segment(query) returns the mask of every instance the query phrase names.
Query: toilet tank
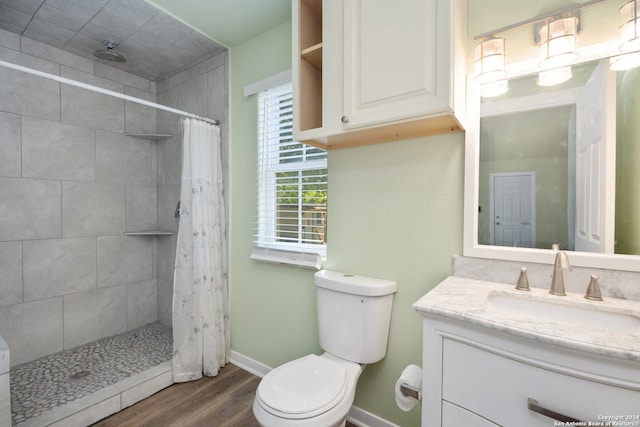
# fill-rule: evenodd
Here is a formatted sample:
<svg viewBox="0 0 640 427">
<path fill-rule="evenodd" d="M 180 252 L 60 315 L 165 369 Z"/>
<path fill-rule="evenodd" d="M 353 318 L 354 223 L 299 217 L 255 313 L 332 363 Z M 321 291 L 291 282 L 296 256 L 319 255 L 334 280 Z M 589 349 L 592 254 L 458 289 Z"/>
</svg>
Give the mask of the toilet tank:
<svg viewBox="0 0 640 427">
<path fill-rule="evenodd" d="M 317 288 L 317 304 L 319 343 L 323 350 L 339 358 L 362 364 L 374 363 L 385 357 L 388 339 L 393 297 L 397 287 L 396 282 L 325 270 L 315 273 L 314 281 Z"/>
</svg>

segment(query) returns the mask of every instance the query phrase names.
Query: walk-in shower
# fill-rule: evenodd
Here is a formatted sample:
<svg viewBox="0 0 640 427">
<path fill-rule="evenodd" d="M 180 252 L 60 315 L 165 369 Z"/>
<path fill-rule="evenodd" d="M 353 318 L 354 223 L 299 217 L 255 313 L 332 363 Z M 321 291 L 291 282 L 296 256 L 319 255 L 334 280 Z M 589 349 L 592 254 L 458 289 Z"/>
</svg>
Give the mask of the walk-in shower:
<svg viewBox="0 0 640 427">
<path fill-rule="evenodd" d="M 0 228 L 0 335 L 9 346 L 11 365 L 8 375 L 0 371 L 0 425 L 6 426 L 5 413 L 13 426 L 88 425 L 142 399 L 171 384 L 173 273 L 178 223 L 174 213 L 180 197 L 182 132 L 181 121 L 184 116 L 218 122 L 204 117 L 214 114 L 226 122 L 227 52 L 217 53 L 169 78 L 154 81 L 90 60 L 51 48 L 47 50 L 26 40 L 0 60 L 0 190 Z"/>
</svg>

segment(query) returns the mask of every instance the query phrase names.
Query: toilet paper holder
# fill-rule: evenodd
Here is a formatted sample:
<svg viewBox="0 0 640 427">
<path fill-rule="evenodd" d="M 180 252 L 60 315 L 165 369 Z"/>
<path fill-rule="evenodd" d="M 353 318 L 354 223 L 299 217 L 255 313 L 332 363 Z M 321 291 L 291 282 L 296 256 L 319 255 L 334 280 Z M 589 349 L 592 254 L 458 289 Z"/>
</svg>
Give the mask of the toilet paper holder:
<svg viewBox="0 0 640 427">
<path fill-rule="evenodd" d="M 400 390 L 402 394 L 406 397 L 410 397 L 415 399 L 419 401 L 421 401 L 421 393 L 420 389 L 417 388 L 405 383 L 400 384 Z"/>
</svg>

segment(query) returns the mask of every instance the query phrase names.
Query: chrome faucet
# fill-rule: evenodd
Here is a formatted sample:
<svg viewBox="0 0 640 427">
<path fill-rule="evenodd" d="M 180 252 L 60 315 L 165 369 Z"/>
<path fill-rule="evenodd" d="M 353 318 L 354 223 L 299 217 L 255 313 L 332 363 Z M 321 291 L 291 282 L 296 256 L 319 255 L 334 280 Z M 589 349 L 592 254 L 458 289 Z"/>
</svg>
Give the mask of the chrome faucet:
<svg viewBox="0 0 640 427">
<path fill-rule="evenodd" d="M 566 295 L 564 287 L 564 283 L 563 270 L 570 268 L 569 259 L 566 252 L 559 250 L 559 244 L 553 244 L 552 249 L 557 251 L 555 259 L 550 289 L 549 293 L 555 295 L 562 296 Z"/>
</svg>

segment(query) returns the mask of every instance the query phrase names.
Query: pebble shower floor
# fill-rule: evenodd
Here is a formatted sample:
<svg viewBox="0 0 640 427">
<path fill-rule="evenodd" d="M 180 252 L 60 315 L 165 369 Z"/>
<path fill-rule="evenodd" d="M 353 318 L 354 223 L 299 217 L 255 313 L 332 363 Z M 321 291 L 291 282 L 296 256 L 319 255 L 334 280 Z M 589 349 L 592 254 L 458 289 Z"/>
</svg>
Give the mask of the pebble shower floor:
<svg viewBox="0 0 640 427">
<path fill-rule="evenodd" d="M 42 413 L 92 393 L 128 377 L 170 360 L 172 352 L 172 334 L 170 329 L 158 323 L 156 323 L 132 331 L 81 346 L 12 368 L 10 374 L 12 424 L 17 425 Z"/>
</svg>

